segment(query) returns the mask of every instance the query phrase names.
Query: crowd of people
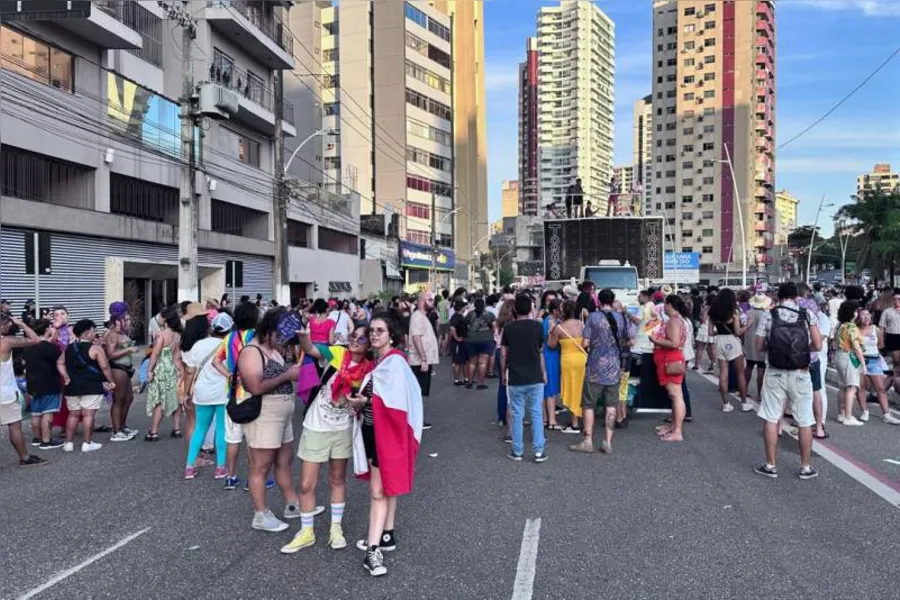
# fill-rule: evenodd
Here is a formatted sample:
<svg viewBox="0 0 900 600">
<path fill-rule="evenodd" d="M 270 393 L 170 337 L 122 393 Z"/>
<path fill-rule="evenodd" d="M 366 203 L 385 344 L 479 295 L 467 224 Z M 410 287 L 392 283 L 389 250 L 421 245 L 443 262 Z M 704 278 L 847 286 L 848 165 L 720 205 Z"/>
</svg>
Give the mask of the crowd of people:
<svg viewBox="0 0 900 600">
<path fill-rule="evenodd" d="M 706 288 L 679 294 L 668 288 L 641 291 L 638 306 L 624 306 L 611 290 L 586 282 L 540 293 L 507 289 L 493 295 L 458 289 L 398 296 L 389 301 L 301 300 L 287 308 L 248 297 L 183 303 L 161 310 L 148 325 L 148 347 L 134 344 L 135 324 L 127 303 L 114 302 L 102 327 L 86 318 L 72 324 L 63 305 L 38 314 L 32 302 L 16 319 L 8 302 L 0 301 L 0 418 L 23 467 L 46 463 L 32 449 L 73 451 L 80 426 L 82 453 L 101 450 L 98 434 L 109 433 L 109 442 L 130 442 L 140 433 L 127 425 L 136 390 L 146 392 L 145 409 L 151 423 L 143 441 L 159 442 L 165 421 L 171 421 L 170 438 L 185 438 L 184 479 L 196 479 L 205 468 L 230 491 L 242 485 L 237 468 L 242 445 L 247 448 L 248 470 L 242 486 L 251 493 L 253 529 L 279 533 L 289 528 L 287 520 L 300 519 L 300 529 L 280 551 L 292 554 L 317 543 L 313 519 L 327 509 L 315 503 L 320 468 L 328 468 L 330 522 L 327 545 L 338 550 L 348 546 L 342 527 L 348 466 L 370 483 L 369 531 L 355 546 L 365 552 L 364 566 L 374 577 L 386 573 L 383 553 L 397 549 L 395 525 L 398 497 L 411 492 L 422 431 L 432 427 L 424 418 L 423 396 L 428 398 L 441 356 L 448 357 L 459 394 L 489 390 L 488 379 L 497 378 L 497 423 L 506 427 L 507 457 L 516 462 L 525 459 L 525 428 L 530 425 L 532 458 L 538 464 L 548 460 L 547 437 L 555 432 L 577 436 L 568 447 L 571 452 L 612 454 L 614 433 L 627 428 L 632 405 L 671 409 L 671 415 L 655 429 L 662 444 L 685 441 L 685 424 L 693 420 L 687 374 L 691 369 L 717 375 L 723 412 L 735 411 L 730 394 L 737 392 L 741 411 L 756 411 L 764 422 L 765 460 L 755 472 L 777 478 L 776 449 L 784 417 L 794 420 L 799 435 L 801 480 L 818 476 L 810 461 L 812 439 L 826 439 L 825 371 L 832 364 L 839 383 L 838 423 L 857 427 L 869 420 L 869 400 L 878 404 L 885 423 L 900 424 L 890 411 L 887 393 L 900 391 L 900 290 L 868 290 L 854 286 L 830 290 L 789 282 L 774 291 Z M 281 519 L 269 509 L 265 490 L 278 486 L 285 505 Z M 298 406 L 303 412 L 300 440 L 294 444 L 294 416 Z M 97 423 L 97 412 L 108 404 L 110 426 Z M 299 483 L 291 475 L 295 453 L 302 463 Z M 26 443 L 22 422 L 31 419 L 32 444 Z"/>
</svg>

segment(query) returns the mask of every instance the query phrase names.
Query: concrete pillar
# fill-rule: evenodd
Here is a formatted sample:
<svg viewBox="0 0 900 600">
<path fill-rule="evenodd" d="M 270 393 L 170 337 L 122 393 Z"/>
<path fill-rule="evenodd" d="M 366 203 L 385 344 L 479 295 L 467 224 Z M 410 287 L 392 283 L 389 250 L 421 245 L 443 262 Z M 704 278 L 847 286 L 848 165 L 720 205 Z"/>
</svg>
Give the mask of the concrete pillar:
<svg viewBox="0 0 900 600">
<path fill-rule="evenodd" d="M 124 297 L 124 259 L 120 257 L 108 257 L 105 259 L 104 282 L 104 310 L 113 302 L 118 301 L 122 301 Z"/>
<path fill-rule="evenodd" d="M 200 297 L 202 302 L 209 298 L 213 298 L 217 300 L 226 292 L 225 287 L 226 277 L 225 268 L 221 267 L 213 270 L 209 270 L 205 276 L 201 277 L 200 288 Z M 207 271 L 201 267 L 202 272 Z"/>
</svg>

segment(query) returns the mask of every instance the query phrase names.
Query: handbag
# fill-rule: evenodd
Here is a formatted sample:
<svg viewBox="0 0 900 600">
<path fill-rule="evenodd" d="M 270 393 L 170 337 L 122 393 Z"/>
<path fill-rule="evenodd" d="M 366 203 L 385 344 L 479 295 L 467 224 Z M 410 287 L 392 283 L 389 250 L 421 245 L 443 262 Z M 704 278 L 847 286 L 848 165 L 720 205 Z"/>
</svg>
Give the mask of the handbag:
<svg viewBox="0 0 900 600">
<path fill-rule="evenodd" d="M 681 361 L 671 362 L 666 361 L 665 365 L 665 375 L 683 375 L 685 372 L 685 363 L 682 359 Z"/>
<path fill-rule="evenodd" d="M 253 395 L 238 403 L 237 396 L 237 390 L 239 377 L 240 377 L 238 365 L 240 354 L 235 362 L 235 370 L 231 377 L 230 384 L 229 398 L 226 407 L 227 414 L 233 423 L 240 424 L 244 424 L 251 423 L 259 417 L 261 411 L 262 401 L 262 395 Z M 259 352 L 264 364 L 265 362 L 265 357 L 260 349 L 256 347 Z M 241 353 L 247 348 L 241 349 Z"/>
</svg>

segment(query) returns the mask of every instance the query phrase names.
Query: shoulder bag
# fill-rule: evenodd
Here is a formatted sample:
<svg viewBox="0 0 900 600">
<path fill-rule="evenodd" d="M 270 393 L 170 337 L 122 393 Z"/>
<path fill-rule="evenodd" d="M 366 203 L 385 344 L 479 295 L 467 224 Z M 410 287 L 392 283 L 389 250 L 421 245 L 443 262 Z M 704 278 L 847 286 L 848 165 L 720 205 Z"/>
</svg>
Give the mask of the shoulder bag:
<svg viewBox="0 0 900 600">
<path fill-rule="evenodd" d="M 666 375 L 681 375 L 685 374 L 686 368 L 686 364 L 683 358 L 681 360 L 670 362 L 667 359 L 664 366 Z M 682 322 L 682 332 L 681 347 L 683 347 L 685 342 L 686 332 L 685 326 Z"/>
<path fill-rule="evenodd" d="M 229 397 L 226 407 L 227 413 L 232 422 L 239 424 L 246 424 L 252 422 L 258 418 L 261 412 L 262 400 L 262 395 L 253 395 L 239 403 L 237 399 L 237 389 L 240 376 L 239 369 L 240 353 L 235 363 L 235 370 L 231 377 Z M 256 346 L 265 367 L 265 357 L 262 351 Z M 241 349 L 241 353 L 247 348 Z"/>
</svg>

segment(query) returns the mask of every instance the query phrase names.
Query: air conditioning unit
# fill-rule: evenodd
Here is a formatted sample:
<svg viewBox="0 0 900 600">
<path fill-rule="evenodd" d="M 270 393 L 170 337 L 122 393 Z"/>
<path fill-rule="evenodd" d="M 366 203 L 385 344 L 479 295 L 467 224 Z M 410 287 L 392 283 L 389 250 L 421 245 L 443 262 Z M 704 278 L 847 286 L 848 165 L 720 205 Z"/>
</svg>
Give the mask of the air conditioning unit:
<svg viewBox="0 0 900 600">
<path fill-rule="evenodd" d="M 237 92 L 215 83 L 206 83 L 200 86 L 199 99 L 199 112 L 203 115 L 215 119 L 227 119 L 238 113 L 240 98 Z"/>
<path fill-rule="evenodd" d="M 701 18 L 705 16 L 705 14 L 703 11 L 699 11 L 695 13 L 697 18 Z"/>
</svg>

